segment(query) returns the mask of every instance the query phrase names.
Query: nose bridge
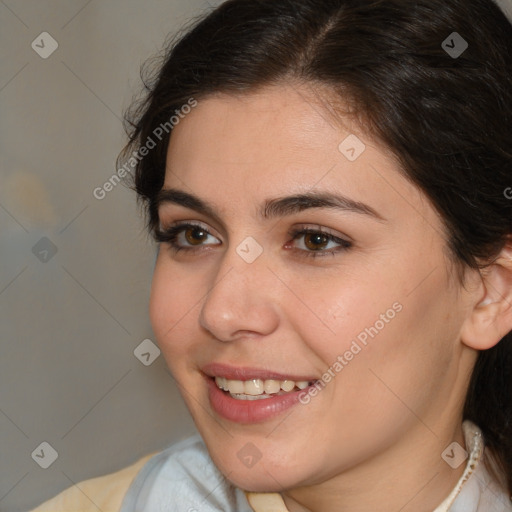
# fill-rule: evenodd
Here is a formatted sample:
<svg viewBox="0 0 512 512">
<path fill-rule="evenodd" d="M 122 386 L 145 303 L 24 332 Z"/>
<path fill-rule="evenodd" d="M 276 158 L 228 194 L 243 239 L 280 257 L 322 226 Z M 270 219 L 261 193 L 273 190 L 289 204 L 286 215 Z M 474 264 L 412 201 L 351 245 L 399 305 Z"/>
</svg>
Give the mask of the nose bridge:
<svg viewBox="0 0 512 512">
<path fill-rule="evenodd" d="M 271 287 L 266 286 L 266 282 L 271 274 L 267 268 L 262 253 L 262 249 L 256 253 L 255 241 L 246 239 L 237 246 L 227 249 L 215 275 L 215 281 L 211 283 L 210 287 L 202 303 L 199 320 L 202 326 L 213 334 L 218 339 L 227 341 L 235 337 L 237 333 L 249 331 L 267 335 L 274 330 L 278 322 L 276 307 L 276 301 Z"/>
</svg>

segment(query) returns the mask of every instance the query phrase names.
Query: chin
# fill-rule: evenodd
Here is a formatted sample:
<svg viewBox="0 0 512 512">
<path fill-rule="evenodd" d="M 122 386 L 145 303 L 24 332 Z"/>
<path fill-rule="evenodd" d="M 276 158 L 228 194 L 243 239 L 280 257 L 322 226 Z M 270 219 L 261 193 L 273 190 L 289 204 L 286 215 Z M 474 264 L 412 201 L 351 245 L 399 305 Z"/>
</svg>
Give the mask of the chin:
<svg viewBox="0 0 512 512">
<path fill-rule="evenodd" d="M 231 483 L 237 487 L 246 491 L 253 492 L 281 492 L 286 489 L 292 488 L 296 486 L 297 482 L 288 475 L 287 479 L 279 478 L 283 476 L 275 473 L 277 471 L 269 472 L 262 468 L 254 468 L 243 471 L 233 472 L 227 478 L 226 473 L 222 472 Z"/>
<path fill-rule="evenodd" d="M 303 465 L 303 463 L 296 460 L 289 462 L 296 457 L 288 457 L 284 454 L 273 453 L 273 460 L 263 457 L 252 466 L 247 467 L 236 457 L 227 457 L 221 453 L 217 455 L 214 451 L 211 456 L 215 464 L 220 471 L 233 485 L 244 490 L 252 492 L 280 492 L 284 490 L 296 487 L 308 480 L 308 475 L 309 469 Z"/>
</svg>

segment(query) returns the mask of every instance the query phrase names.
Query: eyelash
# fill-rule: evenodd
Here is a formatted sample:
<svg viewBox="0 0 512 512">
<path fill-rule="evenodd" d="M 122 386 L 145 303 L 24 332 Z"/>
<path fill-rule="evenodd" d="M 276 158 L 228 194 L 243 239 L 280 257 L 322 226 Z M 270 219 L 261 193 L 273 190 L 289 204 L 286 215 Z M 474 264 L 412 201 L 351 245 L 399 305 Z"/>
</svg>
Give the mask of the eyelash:
<svg viewBox="0 0 512 512">
<path fill-rule="evenodd" d="M 309 234 L 322 235 L 327 238 L 327 242 L 334 242 L 340 245 L 338 249 L 324 250 L 319 249 L 317 251 L 294 248 L 294 251 L 302 257 L 312 258 L 323 257 L 330 255 L 335 256 L 336 253 L 348 250 L 352 247 L 352 243 L 348 241 L 335 236 L 327 232 L 322 227 L 314 228 L 304 228 L 293 228 L 286 234 L 294 241 L 301 236 Z M 181 251 L 189 252 L 199 250 L 204 247 L 200 245 L 196 247 L 188 246 L 183 246 L 176 243 L 178 235 L 183 231 L 190 228 L 197 228 L 201 230 L 208 236 L 214 236 L 206 229 L 202 225 L 193 223 L 180 223 L 169 227 L 165 229 L 156 229 L 154 235 L 155 240 L 160 243 L 167 243 L 175 254 Z"/>
</svg>

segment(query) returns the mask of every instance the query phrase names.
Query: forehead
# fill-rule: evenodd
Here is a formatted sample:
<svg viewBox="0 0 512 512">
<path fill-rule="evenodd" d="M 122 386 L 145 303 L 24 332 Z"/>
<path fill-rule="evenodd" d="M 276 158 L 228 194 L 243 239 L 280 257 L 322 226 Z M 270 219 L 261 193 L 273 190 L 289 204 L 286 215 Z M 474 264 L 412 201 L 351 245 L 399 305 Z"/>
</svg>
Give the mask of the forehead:
<svg viewBox="0 0 512 512">
<path fill-rule="evenodd" d="M 411 210 L 404 197 L 421 202 L 421 192 L 401 175 L 396 159 L 382 146 L 369 138 L 347 118 L 340 117 L 338 122 L 311 90 L 284 85 L 279 85 L 242 95 L 216 95 L 198 101 L 198 105 L 175 126 L 169 143 L 164 188 L 180 188 L 219 205 L 227 212 L 272 197 L 323 190 L 341 193 L 355 200 L 369 203 L 384 215 L 391 204 Z"/>
<path fill-rule="evenodd" d="M 307 160 L 308 155 L 316 160 L 319 156 L 313 151 L 336 143 L 339 136 L 330 126 L 326 115 L 319 106 L 313 103 L 313 99 L 297 92 L 292 87 L 283 86 L 267 88 L 254 93 L 239 95 L 218 95 L 198 101 L 198 105 L 172 132 L 168 155 L 170 159 L 177 158 L 181 155 L 173 153 L 177 145 L 185 139 L 201 150 L 187 155 L 188 159 L 201 160 L 207 158 L 212 165 L 219 161 L 221 165 L 235 168 L 257 166 L 263 171 L 270 166 L 276 171 L 285 163 L 296 163 L 300 160 Z M 326 134 L 329 134 L 331 140 L 326 140 Z"/>
</svg>

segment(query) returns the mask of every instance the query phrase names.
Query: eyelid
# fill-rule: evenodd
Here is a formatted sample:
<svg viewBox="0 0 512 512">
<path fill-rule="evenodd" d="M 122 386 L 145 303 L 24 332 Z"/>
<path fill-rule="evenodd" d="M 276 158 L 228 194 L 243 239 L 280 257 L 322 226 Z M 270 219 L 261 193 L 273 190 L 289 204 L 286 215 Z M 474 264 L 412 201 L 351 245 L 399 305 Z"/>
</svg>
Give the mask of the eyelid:
<svg viewBox="0 0 512 512">
<path fill-rule="evenodd" d="M 193 211 L 185 207 L 184 211 L 181 211 L 181 207 L 177 210 L 171 208 L 167 210 L 163 205 L 158 211 L 158 223 L 162 230 L 171 228 L 182 223 L 187 223 L 200 225 L 203 229 L 207 230 L 212 234 L 218 238 L 220 238 L 221 233 L 223 237 L 227 235 L 227 228 L 222 222 L 213 217 L 208 216 L 207 214 L 203 215 L 202 213 Z M 189 215 L 194 215 L 194 217 L 185 217 Z M 180 220 L 171 220 L 178 218 Z"/>
<path fill-rule="evenodd" d="M 339 238 L 348 243 L 354 243 L 354 240 L 349 236 L 344 233 L 336 231 L 335 232 L 319 224 L 300 223 L 300 224 L 294 226 L 288 230 L 287 235 L 296 234 L 302 230 L 318 232 L 331 236 L 335 238 Z M 215 230 L 205 223 L 197 220 L 184 220 L 174 221 L 169 224 L 160 222 L 155 231 L 156 232 L 164 233 L 174 228 L 183 228 L 189 226 L 196 226 L 206 231 L 213 236 L 220 239 L 220 236 L 214 232 Z"/>
<path fill-rule="evenodd" d="M 318 224 L 304 223 L 300 223 L 289 230 L 288 234 L 292 233 L 296 233 L 301 231 L 314 232 L 319 232 L 328 236 L 339 239 L 347 243 L 354 244 L 355 242 L 353 238 L 346 234 L 342 232 L 328 228 L 322 225 Z"/>
<path fill-rule="evenodd" d="M 207 232 L 211 235 L 219 239 L 221 237 L 218 235 L 216 230 L 207 224 L 201 221 L 195 220 L 189 220 L 185 219 L 185 220 L 174 221 L 169 223 L 164 222 L 160 222 L 156 230 L 154 231 L 159 231 L 160 233 L 164 233 L 176 228 L 197 227 Z"/>
</svg>

